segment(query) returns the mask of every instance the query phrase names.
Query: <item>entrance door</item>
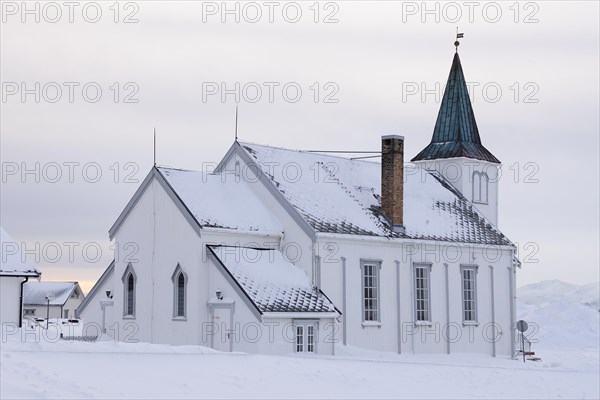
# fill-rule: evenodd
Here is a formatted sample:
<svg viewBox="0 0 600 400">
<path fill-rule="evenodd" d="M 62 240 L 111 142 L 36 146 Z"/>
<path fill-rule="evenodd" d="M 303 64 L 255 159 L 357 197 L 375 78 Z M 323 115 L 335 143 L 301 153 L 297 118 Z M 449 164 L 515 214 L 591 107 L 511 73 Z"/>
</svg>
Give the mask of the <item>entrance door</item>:
<svg viewBox="0 0 600 400">
<path fill-rule="evenodd" d="M 294 320 L 294 351 L 298 353 L 316 353 L 317 351 L 316 347 L 317 343 L 317 322 L 313 321 L 305 320 L 307 321 L 299 320 Z"/>
<path fill-rule="evenodd" d="M 215 332 L 213 335 L 213 348 L 220 351 L 228 352 L 232 351 L 232 339 L 233 333 L 231 330 L 231 308 L 215 308 L 213 311 L 213 320 Z"/>
</svg>

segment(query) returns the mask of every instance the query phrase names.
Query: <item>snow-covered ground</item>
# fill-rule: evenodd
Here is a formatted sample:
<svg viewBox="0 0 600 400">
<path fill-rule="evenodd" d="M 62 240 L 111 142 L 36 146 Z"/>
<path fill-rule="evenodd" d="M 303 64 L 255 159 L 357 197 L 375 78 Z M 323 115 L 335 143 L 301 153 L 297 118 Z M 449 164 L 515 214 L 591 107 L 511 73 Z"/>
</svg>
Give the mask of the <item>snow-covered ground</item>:
<svg viewBox="0 0 600 400">
<path fill-rule="evenodd" d="M 116 343 L 111 341 L 94 342 L 36 341 L 31 334 L 24 343 L 20 335 L 4 335 L 0 353 L 0 395 L 1 399 L 16 398 L 335 398 L 599 398 L 599 342 L 598 285 L 578 286 L 552 281 L 530 285 L 520 289 L 519 316 L 536 323 L 540 328 L 533 338 L 540 341 L 533 348 L 543 360 L 539 362 L 522 362 L 485 355 L 422 355 L 379 353 L 339 346 L 335 357 L 269 356 L 221 353 L 203 347 Z"/>
</svg>

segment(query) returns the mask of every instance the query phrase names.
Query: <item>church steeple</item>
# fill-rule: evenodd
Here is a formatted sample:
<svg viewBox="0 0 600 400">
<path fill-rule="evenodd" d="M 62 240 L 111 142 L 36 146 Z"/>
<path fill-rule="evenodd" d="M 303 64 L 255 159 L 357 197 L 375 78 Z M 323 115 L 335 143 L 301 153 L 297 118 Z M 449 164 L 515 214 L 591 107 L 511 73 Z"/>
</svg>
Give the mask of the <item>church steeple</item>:
<svg viewBox="0 0 600 400">
<path fill-rule="evenodd" d="M 431 143 L 416 156 L 411 161 L 420 161 L 462 157 L 496 163 L 501 163 L 498 159 L 482 145 L 463 72 L 458 52 L 455 52 L 452 64 L 435 126 Z"/>
</svg>

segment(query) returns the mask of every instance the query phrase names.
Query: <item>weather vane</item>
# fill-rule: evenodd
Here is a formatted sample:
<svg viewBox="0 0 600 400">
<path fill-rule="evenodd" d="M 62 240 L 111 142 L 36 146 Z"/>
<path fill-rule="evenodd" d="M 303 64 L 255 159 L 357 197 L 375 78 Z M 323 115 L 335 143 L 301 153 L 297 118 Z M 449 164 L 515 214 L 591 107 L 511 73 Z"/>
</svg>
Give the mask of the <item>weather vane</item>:
<svg viewBox="0 0 600 400">
<path fill-rule="evenodd" d="M 460 33 L 458 32 L 459 28 L 457 26 L 456 33 L 456 39 L 457 39 L 454 43 L 456 49 L 456 53 L 458 51 L 458 47 L 460 44 L 461 43 L 457 40 L 464 37 L 464 33 Z"/>
</svg>

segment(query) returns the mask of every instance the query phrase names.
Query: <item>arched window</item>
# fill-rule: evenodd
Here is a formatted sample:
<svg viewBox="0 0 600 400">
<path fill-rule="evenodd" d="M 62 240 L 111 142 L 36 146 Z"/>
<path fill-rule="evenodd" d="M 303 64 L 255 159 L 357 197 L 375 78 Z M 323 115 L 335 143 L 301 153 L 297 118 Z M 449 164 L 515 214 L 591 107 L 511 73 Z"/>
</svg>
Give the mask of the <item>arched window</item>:
<svg viewBox="0 0 600 400">
<path fill-rule="evenodd" d="M 473 202 L 477 203 L 488 204 L 488 190 L 489 178 L 485 172 L 474 171 L 472 179 L 473 187 Z"/>
<path fill-rule="evenodd" d="M 130 263 L 126 269 L 122 279 L 124 287 L 124 310 L 123 315 L 126 317 L 135 317 L 136 307 L 136 275 Z"/>
<path fill-rule="evenodd" d="M 186 291 L 187 277 L 185 273 L 182 269 L 180 265 L 178 264 L 173 274 L 172 279 L 174 287 L 174 297 L 173 318 L 186 318 Z"/>
</svg>

